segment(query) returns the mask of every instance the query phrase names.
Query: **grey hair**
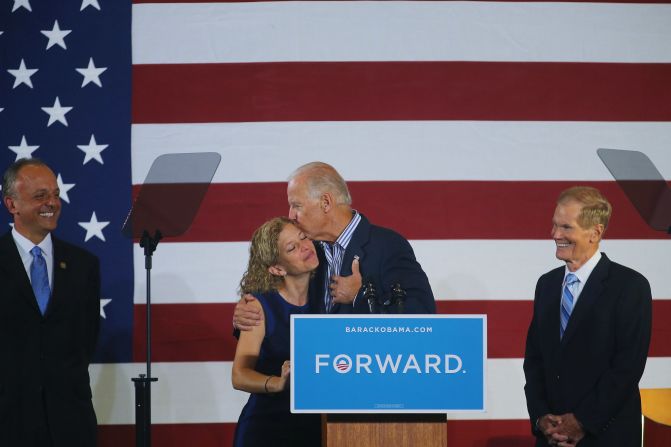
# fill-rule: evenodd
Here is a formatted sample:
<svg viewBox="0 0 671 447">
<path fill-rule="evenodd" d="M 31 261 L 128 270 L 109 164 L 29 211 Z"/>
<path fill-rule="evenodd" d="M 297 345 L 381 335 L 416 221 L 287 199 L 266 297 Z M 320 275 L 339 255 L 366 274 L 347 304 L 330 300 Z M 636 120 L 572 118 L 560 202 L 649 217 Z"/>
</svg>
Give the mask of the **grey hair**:
<svg viewBox="0 0 671 447">
<path fill-rule="evenodd" d="M 2 183 L 2 194 L 3 198 L 8 197 L 15 197 L 16 192 L 15 185 L 20 170 L 27 166 L 43 166 L 49 168 L 48 165 L 39 159 L 35 158 L 24 158 L 16 161 L 8 167 L 4 173 Z"/>
<path fill-rule="evenodd" d="M 298 177 L 305 177 L 307 182 L 309 196 L 314 199 L 318 199 L 321 194 L 328 192 L 333 194 L 337 204 L 342 204 L 351 206 L 352 202 L 351 196 L 346 183 L 342 177 L 333 166 L 326 163 L 315 161 L 303 165 L 298 168 L 288 177 L 288 182 Z"/>
</svg>

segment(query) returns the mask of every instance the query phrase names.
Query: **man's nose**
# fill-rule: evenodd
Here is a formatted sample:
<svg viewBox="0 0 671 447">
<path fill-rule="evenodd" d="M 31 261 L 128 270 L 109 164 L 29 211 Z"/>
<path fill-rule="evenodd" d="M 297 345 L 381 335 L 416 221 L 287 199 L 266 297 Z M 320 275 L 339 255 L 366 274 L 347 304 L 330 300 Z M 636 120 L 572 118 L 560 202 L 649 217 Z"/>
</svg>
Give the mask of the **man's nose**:
<svg viewBox="0 0 671 447">
<path fill-rule="evenodd" d="M 47 205 L 52 206 L 56 205 L 56 204 L 60 203 L 60 195 L 58 194 L 50 194 L 47 196 L 46 203 Z"/>
<path fill-rule="evenodd" d="M 291 206 L 289 210 L 288 216 L 290 220 L 296 220 L 296 213 L 295 211 Z"/>
</svg>

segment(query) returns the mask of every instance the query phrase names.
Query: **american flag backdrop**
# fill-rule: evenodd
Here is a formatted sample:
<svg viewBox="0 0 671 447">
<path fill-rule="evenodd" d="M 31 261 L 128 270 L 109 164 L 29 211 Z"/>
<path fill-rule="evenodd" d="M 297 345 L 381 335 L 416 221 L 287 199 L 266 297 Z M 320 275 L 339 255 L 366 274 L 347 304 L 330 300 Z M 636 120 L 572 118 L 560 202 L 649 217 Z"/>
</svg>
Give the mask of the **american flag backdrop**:
<svg viewBox="0 0 671 447">
<path fill-rule="evenodd" d="M 131 6 L 129 2 L 110 2 L 103 11 L 98 1 L 2 1 L 0 7 L 0 110 L 0 170 L 4 171 L 9 164 L 20 158 L 37 157 L 49 164 L 57 176 L 63 208 L 57 235 L 92 251 L 101 258 L 103 297 L 101 308 L 103 324 L 96 360 L 103 362 L 128 362 L 132 360 L 133 288 L 132 241 L 125 239 L 119 230 L 131 201 L 130 103 L 131 95 Z M 1 233 L 9 229 L 10 216 L 3 205 Z"/>
<path fill-rule="evenodd" d="M 254 228 L 269 217 L 287 213 L 285 179 L 295 167 L 317 159 L 333 164 L 350 184 L 355 207 L 374 223 L 396 229 L 408 238 L 429 278 L 441 313 L 484 313 L 488 314 L 487 412 L 447 415 L 450 446 L 531 446 L 523 389 L 522 358 L 537 276 L 558 265 L 548 231 L 558 191 L 576 183 L 598 186 L 614 204 L 614 217 L 601 248 L 614 260 L 641 271 L 651 282 L 654 300 L 653 338 L 642 388 L 671 388 L 671 246 L 668 236 L 648 229 L 595 154 L 599 147 L 643 150 L 667 178 L 671 177 L 671 4 L 628 2 L 277 1 L 259 2 L 84 0 L 0 0 L 0 169 L 22 156 L 44 158 L 59 176 L 64 204 L 58 235 L 97 253 L 103 267 L 103 327 L 96 363 L 91 368 L 94 401 L 100 425 L 100 446 L 133 445 L 133 377 L 144 370 L 145 275 L 142 250 L 119 233 L 133 196 L 157 156 L 164 153 L 216 151 L 223 159 L 192 228 L 182 237 L 163 240 L 155 253 L 152 277 L 153 373 L 160 379 L 153 387 L 154 446 L 228 446 L 246 395 L 231 388 L 230 371 L 235 345 L 230 324 L 239 279 L 247 260 L 248 240 Z M 5 211 L 0 226 L 11 219 Z M 177 201 L 170 212 L 180 213 Z"/>
</svg>

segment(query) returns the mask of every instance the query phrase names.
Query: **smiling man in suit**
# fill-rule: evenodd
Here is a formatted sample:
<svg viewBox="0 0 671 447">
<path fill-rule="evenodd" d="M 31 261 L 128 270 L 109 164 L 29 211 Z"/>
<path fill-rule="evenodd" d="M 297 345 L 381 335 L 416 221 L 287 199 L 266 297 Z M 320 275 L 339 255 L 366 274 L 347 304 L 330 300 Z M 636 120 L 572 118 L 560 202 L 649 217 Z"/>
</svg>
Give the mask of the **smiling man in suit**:
<svg viewBox="0 0 671 447">
<path fill-rule="evenodd" d="M 61 210 L 59 191 L 55 175 L 47 165 L 36 159 L 22 159 L 11 165 L 4 173 L 2 187 L 3 202 L 14 219 L 14 228 L 0 239 L 0 445 L 28 447 L 96 447 L 96 418 L 92 404 L 88 368 L 96 343 L 99 326 L 100 280 L 98 259 L 94 255 L 51 236 L 56 228 Z"/>
<path fill-rule="evenodd" d="M 533 432 L 537 439 L 536 445 L 578 446 L 641 446 L 641 404 L 638 384 L 645 367 L 650 339 L 652 304 L 649 282 L 640 273 L 611 261 L 604 253 L 599 252 L 599 244 L 610 219 L 612 207 L 597 189 L 587 187 L 573 187 L 560 193 L 552 222 L 552 236 L 556 245 L 556 257 L 566 264 L 541 276 L 536 286 L 533 317 L 528 331 L 524 364 L 526 400 Z"/>
</svg>

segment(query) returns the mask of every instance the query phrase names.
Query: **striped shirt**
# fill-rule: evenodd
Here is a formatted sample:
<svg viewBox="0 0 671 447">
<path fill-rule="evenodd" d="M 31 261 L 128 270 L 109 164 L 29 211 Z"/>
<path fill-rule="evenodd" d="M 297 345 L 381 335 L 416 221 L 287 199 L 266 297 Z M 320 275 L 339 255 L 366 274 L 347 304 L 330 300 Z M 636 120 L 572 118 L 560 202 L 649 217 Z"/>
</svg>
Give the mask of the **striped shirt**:
<svg viewBox="0 0 671 447">
<path fill-rule="evenodd" d="M 331 277 L 340 275 L 344 254 L 353 234 L 361 220 L 360 214 L 355 210 L 353 210 L 353 216 L 350 222 L 333 244 L 325 241 L 318 241 L 323 249 L 327 261 L 327 265 L 324 282 L 325 286 L 324 301 L 326 313 L 331 313 L 333 307 L 333 303 L 329 287 Z"/>
</svg>

